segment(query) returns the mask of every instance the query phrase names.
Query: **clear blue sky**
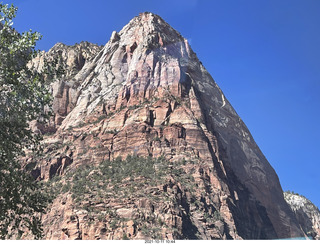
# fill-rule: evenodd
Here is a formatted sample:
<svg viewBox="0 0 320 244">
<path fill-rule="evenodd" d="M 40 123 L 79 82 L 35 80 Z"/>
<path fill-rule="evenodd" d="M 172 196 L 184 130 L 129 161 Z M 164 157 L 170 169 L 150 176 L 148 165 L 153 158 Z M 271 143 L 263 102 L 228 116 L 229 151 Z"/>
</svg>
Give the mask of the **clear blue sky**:
<svg viewBox="0 0 320 244">
<path fill-rule="evenodd" d="M 122 27 L 141 12 L 148 11 L 158 14 L 189 40 L 193 49 L 248 127 L 260 148 L 277 172 L 284 190 L 292 190 L 307 197 L 320 208 L 319 190 L 320 186 L 320 131 L 319 127 L 320 117 L 320 0 L 164 0 L 160 1 L 150 0 L 107 1 L 103 0 L 3 0 L 4 3 L 13 3 L 20 8 L 14 26 L 20 31 L 32 29 L 41 33 L 43 38 L 38 45 L 39 49 L 47 50 L 57 42 L 72 44 L 85 40 L 102 45 L 107 42 L 113 30 L 120 31 Z"/>
</svg>

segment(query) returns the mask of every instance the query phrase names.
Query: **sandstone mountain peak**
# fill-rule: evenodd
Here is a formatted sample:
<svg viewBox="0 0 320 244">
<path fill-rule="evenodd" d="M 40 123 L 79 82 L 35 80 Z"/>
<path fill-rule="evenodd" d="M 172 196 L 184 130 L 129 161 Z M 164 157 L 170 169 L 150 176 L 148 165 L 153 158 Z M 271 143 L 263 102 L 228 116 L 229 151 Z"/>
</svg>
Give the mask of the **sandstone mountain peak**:
<svg viewBox="0 0 320 244">
<path fill-rule="evenodd" d="M 142 13 L 141 13 L 136 17 L 131 20 L 120 32 L 121 33 L 127 32 L 128 31 L 132 29 L 136 30 L 138 28 L 142 28 L 145 35 L 152 34 L 158 32 L 159 36 L 165 33 L 170 33 L 172 36 L 175 35 L 180 38 L 184 38 L 165 21 L 159 16 L 150 12 L 144 12 Z"/>
<path fill-rule="evenodd" d="M 112 42 L 119 39 L 121 35 L 122 44 L 134 46 L 142 46 L 145 48 L 149 48 L 153 49 L 163 47 L 180 42 L 185 42 L 186 40 L 175 30 L 159 16 L 155 14 L 148 12 L 144 12 L 139 15 L 131 20 L 119 33 L 113 32 L 111 39 Z"/>
<path fill-rule="evenodd" d="M 51 85 L 54 115 L 49 125 L 38 129 L 49 133 L 43 142 L 45 155 L 41 158 L 27 158 L 26 163 L 32 170 L 34 178 L 51 183 L 59 193 L 54 201 L 50 211 L 43 217 L 46 223 L 45 234 L 47 239 L 120 239 L 124 236 L 131 239 L 161 238 L 162 239 L 270 239 L 303 236 L 296 218 L 284 199 L 278 177 L 256 144 L 247 128 L 184 38 L 157 15 L 144 12 L 130 21 L 119 33 L 113 32 L 107 44 L 103 47 L 87 43 L 71 46 L 58 45 L 33 61 L 34 67 L 40 68 L 45 59 L 57 57 L 60 65 L 66 70 L 61 77 L 53 77 Z"/>
</svg>

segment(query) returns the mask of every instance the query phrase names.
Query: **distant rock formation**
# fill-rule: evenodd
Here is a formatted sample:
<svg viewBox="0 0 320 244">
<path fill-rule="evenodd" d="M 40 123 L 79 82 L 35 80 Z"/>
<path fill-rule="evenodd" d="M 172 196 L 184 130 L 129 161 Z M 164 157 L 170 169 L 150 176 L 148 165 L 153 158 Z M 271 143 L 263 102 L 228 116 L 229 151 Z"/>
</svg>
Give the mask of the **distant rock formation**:
<svg viewBox="0 0 320 244">
<path fill-rule="evenodd" d="M 296 217 L 284 199 L 278 177 L 254 141 L 248 129 L 232 107 L 218 86 L 193 52 L 187 40 L 157 15 L 150 13 L 143 13 L 130 21 L 119 33 L 113 32 L 109 41 L 103 48 L 86 42 L 72 46 L 57 44 L 48 53 L 43 53 L 32 62 L 33 68 L 42 69 L 44 62 L 54 61 L 53 69 L 63 68 L 61 77 L 49 77 L 53 96 L 53 111 L 55 115 L 50 124 L 39 128 L 45 134 L 43 157 L 25 157 L 25 163 L 35 179 L 44 181 L 55 194 L 55 198 L 47 213 L 43 215 L 45 239 L 260 239 L 273 239 L 305 236 L 305 229 L 301 229 Z"/>
<path fill-rule="evenodd" d="M 299 223 L 301 229 L 306 233 L 309 238 L 313 239 L 320 240 L 320 212 L 318 208 L 309 200 L 305 197 L 298 194 L 289 191 L 285 191 L 287 192 L 284 192 L 284 197 L 286 201 L 289 205 L 294 213 Z"/>
</svg>

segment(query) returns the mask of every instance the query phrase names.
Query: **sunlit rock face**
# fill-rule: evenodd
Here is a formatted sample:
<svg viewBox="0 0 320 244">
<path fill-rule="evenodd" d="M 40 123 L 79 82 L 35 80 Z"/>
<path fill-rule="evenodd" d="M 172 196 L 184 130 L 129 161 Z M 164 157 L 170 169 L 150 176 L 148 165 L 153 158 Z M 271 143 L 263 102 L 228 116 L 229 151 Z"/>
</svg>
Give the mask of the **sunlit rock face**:
<svg viewBox="0 0 320 244">
<path fill-rule="evenodd" d="M 290 192 L 284 192 L 284 197 L 286 201 L 289 205 L 293 212 L 294 212 L 297 219 L 302 230 L 306 233 L 308 238 L 313 239 L 319 240 L 320 238 L 320 212 L 318 208 L 309 200 L 303 196 L 300 195 L 296 193 Z"/>
<path fill-rule="evenodd" d="M 40 69 L 45 59 L 57 58 L 65 73 L 51 82 L 54 118 L 42 131 L 51 132 L 44 137 L 44 157 L 25 159 L 35 179 L 45 181 L 56 187 L 57 195 L 47 213 L 43 216 L 45 239 L 214 239 L 271 239 L 304 236 L 292 211 L 285 201 L 277 175 L 256 144 L 249 131 L 191 48 L 187 40 L 157 15 L 150 13 L 143 13 L 133 19 L 119 32 L 113 32 L 110 39 L 103 48 L 86 42 L 70 47 L 60 43 L 34 60 L 33 67 Z M 120 157 L 124 159 L 129 155 L 149 157 L 151 161 L 161 157 L 165 174 L 161 174 L 161 164 L 154 163 L 153 174 L 157 175 L 150 184 L 150 176 L 136 174 L 139 165 L 132 168 L 136 161 L 127 160 L 121 170 L 127 169 L 127 177 L 119 178 L 116 192 L 113 182 L 100 168 L 101 162 L 112 161 Z M 91 167 L 89 171 L 83 170 L 83 177 L 89 186 L 78 186 L 79 180 L 75 175 L 87 166 Z M 86 188 L 80 194 L 78 189 Z M 94 174 L 101 175 L 93 179 Z M 81 194 L 82 200 L 76 195 Z"/>
</svg>

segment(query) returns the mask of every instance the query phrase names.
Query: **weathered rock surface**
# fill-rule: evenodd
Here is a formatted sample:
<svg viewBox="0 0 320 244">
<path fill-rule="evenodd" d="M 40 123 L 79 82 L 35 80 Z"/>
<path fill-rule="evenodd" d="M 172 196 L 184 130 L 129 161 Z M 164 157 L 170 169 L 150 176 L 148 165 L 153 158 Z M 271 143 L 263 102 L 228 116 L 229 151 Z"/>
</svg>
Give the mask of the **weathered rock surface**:
<svg viewBox="0 0 320 244">
<path fill-rule="evenodd" d="M 108 43 L 102 48 L 87 43 L 70 47 L 59 44 L 33 62 L 34 67 L 41 67 L 44 57 L 48 58 L 59 53 L 65 71 L 63 77 L 52 82 L 54 119 L 51 126 L 53 134 L 45 136 L 43 158 L 27 158 L 25 163 L 31 167 L 34 178 L 56 185 L 58 180 L 61 187 L 73 183 L 65 177 L 85 165 L 98 167 L 101 162 L 131 155 L 155 158 L 163 156 L 167 162 L 186 162 L 183 172 L 194 179 L 196 189 L 192 191 L 179 181 L 175 173 L 168 174 L 163 181 L 155 184 L 156 190 L 146 183 L 139 188 L 130 187 L 137 193 L 130 197 L 125 194 L 120 199 L 117 195 L 105 196 L 96 201 L 96 192 L 87 195 L 88 202 L 75 203 L 70 191 L 72 187 L 66 187 L 66 191 L 57 196 L 47 214 L 43 216 L 46 239 L 121 239 L 125 237 L 132 239 L 158 238 L 167 239 L 269 239 L 305 236 L 295 216 L 285 201 L 277 175 L 256 144 L 249 131 L 183 37 L 158 16 L 151 13 L 143 13 L 133 19 L 119 33 L 113 32 Z M 157 201 L 141 193 L 141 189 L 153 191 L 155 195 L 170 190 L 167 196 L 171 201 Z M 155 226 L 151 219 L 144 227 L 140 221 L 155 217 L 166 223 L 166 227 Z M 87 205 L 105 214 L 100 218 L 86 209 Z M 147 228 L 154 228 L 152 234 L 142 230 Z M 114 189 L 113 185 L 107 185 L 103 190 Z M 112 222 L 114 218 L 121 219 L 121 224 Z M 138 183 L 144 179 L 137 177 L 132 181 Z M 126 184 L 123 178 L 119 186 Z"/>
<path fill-rule="evenodd" d="M 295 193 L 289 192 L 284 192 L 284 197 L 286 201 L 295 214 L 296 217 L 299 223 L 300 227 L 309 238 L 319 240 L 320 238 L 320 212 L 318 208 L 309 200 L 303 196 L 300 195 Z"/>
<path fill-rule="evenodd" d="M 78 89 L 81 84 L 72 78 L 82 69 L 85 64 L 89 62 L 95 57 L 102 47 L 86 42 L 81 42 L 80 44 L 76 44 L 73 46 L 68 46 L 59 42 L 46 53 L 42 52 L 31 62 L 30 66 L 35 69 L 40 70 L 46 70 L 47 74 L 46 80 L 51 83 L 51 90 L 54 100 L 53 99 L 52 109 L 54 113 L 54 117 L 47 129 L 41 128 L 42 130 L 54 132 L 68 114 L 76 105 L 78 99 L 79 93 Z"/>
</svg>

